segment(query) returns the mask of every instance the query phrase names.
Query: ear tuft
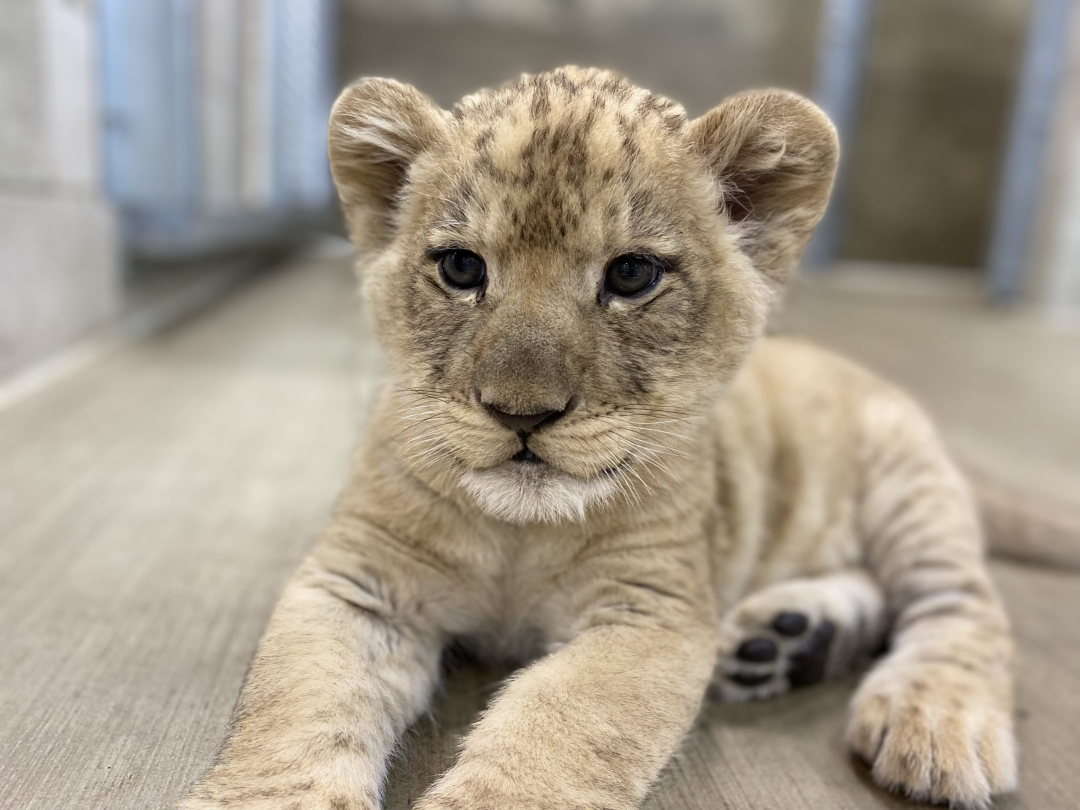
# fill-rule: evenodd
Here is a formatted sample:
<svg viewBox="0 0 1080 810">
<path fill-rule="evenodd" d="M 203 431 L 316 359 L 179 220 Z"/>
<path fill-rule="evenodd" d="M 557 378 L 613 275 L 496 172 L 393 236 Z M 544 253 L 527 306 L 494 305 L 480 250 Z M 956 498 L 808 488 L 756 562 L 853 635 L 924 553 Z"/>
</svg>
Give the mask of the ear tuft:
<svg viewBox="0 0 1080 810">
<path fill-rule="evenodd" d="M 754 91 L 733 96 L 691 124 L 692 141 L 705 160 L 717 188 L 718 203 L 730 221 L 740 223 L 744 249 L 775 288 L 785 283 L 825 211 L 835 174 L 838 157 L 838 143 L 835 129 L 822 111 L 805 98 L 785 90 Z"/>
<path fill-rule="evenodd" d="M 328 149 L 331 169 L 354 243 L 360 248 L 378 247 L 390 238 L 393 218 L 409 170 L 416 158 L 446 137 L 442 113 L 434 104 L 413 87 L 385 79 L 365 79 L 345 89 L 333 105 L 328 130 Z"/>
</svg>

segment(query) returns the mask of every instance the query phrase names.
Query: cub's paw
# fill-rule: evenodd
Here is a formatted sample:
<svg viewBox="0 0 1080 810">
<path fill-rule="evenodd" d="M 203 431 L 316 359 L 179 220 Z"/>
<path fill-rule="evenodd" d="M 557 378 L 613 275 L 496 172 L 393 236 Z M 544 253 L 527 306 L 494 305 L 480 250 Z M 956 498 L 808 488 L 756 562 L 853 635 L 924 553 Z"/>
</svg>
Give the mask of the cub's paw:
<svg viewBox="0 0 1080 810">
<path fill-rule="evenodd" d="M 863 660 L 880 645 L 883 633 L 883 601 L 879 589 L 866 575 L 859 572 L 778 583 L 751 594 L 735 607 L 724 619 L 713 686 L 723 701 L 732 702 L 766 698 L 841 675 Z"/>
<path fill-rule="evenodd" d="M 254 780 L 249 783 L 237 784 L 200 785 L 193 796 L 180 805 L 179 810 L 377 810 L 380 806 L 378 796 L 373 793 L 346 788 L 336 789 L 329 786 L 318 786 L 311 781 L 280 787 L 264 781 Z"/>
<path fill-rule="evenodd" d="M 732 632 L 718 663 L 715 685 L 723 701 L 734 702 L 766 698 L 786 692 L 792 688 L 816 683 L 824 679 L 829 651 L 836 633 L 836 624 L 822 617 L 813 623 L 805 613 L 796 611 L 780 611 L 767 626 Z"/>
<path fill-rule="evenodd" d="M 376 810 L 380 806 L 346 796 L 320 795 L 318 796 L 300 796 L 287 799 L 277 798 L 253 798 L 236 802 L 219 803 L 209 802 L 188 802 L 180 806 L 180 810 Z"/>
<path fill-rule="evenodd" d="M 929 664 L 899 667 L 897 662 L 888 662 L 870 674 L 853 697 L 846 739 L 853 752 L 867 764 L 875 781 L 883 787 L 921 801 L 946 804 L 953 808 L 979 809 L 988 807 L 991 795 L 1014 790 L 1018 779 L 1010 702 L 1003 687 L 993 685 L 979 675 L 948 664 Z"/>
</svg>

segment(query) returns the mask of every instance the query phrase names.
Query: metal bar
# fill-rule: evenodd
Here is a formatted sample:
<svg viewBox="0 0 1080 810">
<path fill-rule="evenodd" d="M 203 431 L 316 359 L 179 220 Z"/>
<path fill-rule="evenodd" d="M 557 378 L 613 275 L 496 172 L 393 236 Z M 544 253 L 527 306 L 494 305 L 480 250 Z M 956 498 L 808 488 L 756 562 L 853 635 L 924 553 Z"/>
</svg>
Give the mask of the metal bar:
<svg viewBox="0 0 1080 810">
<path fill-rule="evenodd" d="M 202 130 L 198 94 L 200 83 L 196 77 L 201 69 L 199 34 L 194 0 L 172 0 L 172 42 L 173 56 L 171 78 L 171 89 L 174 105 L 176 148 L 174 159 L 180 198 L 180 210 L 183 219 L 177 227 L 188 228 L 188 222 L 203 208 L 202 191 L 202 153 L 199 136 Z"/>
<path fill-rule="evenodd" d="M 1070 13 L 1073 0 L 1035 0 L 1027 37 L 1016 98 L 1014 103 L 987 261 L 986 288 L 991 301 L 1006 304 L 1015 301 L 1022 290 L 1035 215 L 1041 190 L 1051 113 L 1065 62 Z"/>
<path fill-rule="evenodd" d="M 838 257 L 844 232 L 849 184 L 850 160 L 845 156 L 856 140 L 866 61 L 876 0 L 823 0 L 818 43 L 817 75 L 814 92 L 814 100 L 830 117 L 837 129 L 841 144 L 841 157 L 831 202 L 806 252 L 808 266 L 824 266 Z"/>
</svg>

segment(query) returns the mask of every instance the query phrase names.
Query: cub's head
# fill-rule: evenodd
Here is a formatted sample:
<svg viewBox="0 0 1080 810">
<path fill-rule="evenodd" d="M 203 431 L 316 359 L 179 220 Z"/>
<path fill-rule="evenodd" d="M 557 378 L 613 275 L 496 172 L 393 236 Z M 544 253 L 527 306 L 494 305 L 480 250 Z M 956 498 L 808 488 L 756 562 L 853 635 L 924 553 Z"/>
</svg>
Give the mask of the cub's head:
<svg viewBox="0 0 1080 810">
<path fill-rule="evenodd" d="M 467 97 L 451 111 L 441 110 L 413 88 L 386 79 L 365 80 L 345 90 L 333 109 L 329 138 L 331 165 L 353 240 L 360 252 L 359 271 L 390 361 L 400 452 L 415 472 L 439 490 L 463 492 L 489 514 L 516 522 L 578 519 L 598 503 L 643 498 L 694 450 L 694 423 L 720 394 L 761 333 L 771 297 L 782 287 L 825 208 L 838 156 L 834 130 L 820 110 L 796 95 L 775 91 L 740 94 L 692 122 L 681 107 L 606 72 L 566 68 Z"/>
</svg>

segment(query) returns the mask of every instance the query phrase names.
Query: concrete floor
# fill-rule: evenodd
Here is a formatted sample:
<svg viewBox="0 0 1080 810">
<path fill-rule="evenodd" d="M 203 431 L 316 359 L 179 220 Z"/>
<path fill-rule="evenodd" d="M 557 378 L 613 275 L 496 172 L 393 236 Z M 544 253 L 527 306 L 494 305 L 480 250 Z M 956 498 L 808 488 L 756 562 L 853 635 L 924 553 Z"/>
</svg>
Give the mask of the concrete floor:
<svg viewBox="0 0 1080 810">
<path fill-rule="evenodd" d="M 311 259 L 267 275 L 204 313 L 156 337 L 130 346 L 0 411 L 0 808 L 26 810 L 171 807 L 212 760 L 253 651 L 282 584 L 326 520 L 379 373 L 380 361 L 356 308 L 346 260 Z M 783 324 L 854 355 L 902 382 L 931 406 L 953 442 L 1026 485 L 1075 497 L 1080 455 L 1080 341 L 984 310 L 963 295 L 936 301 L 820 283 L 797 288 Z M 845 755 L 841 741 L 843 707 L 853 684 L 843 681 L 763 705 L 709 708 L 649 801 L 651 810 L 702 808 L 900 808 L 908 805 L 879 792 Z M 1080 626 L 1080 576 L 998 563 L 994 572 L 1012 611 L 1020 643 L 1019 730 L 1023 755 L 1021 793 L 996 805 L 1007 810 L 1074 809 L 1080 784 L 1075 765 L 1080 748 Z M 395 765 L 386 806 L 401 810 L 451 761 L 456 742 L 500 675 L 466 667 L 453 674 L 436 711 L 417 726 Z"/>
</svg>

